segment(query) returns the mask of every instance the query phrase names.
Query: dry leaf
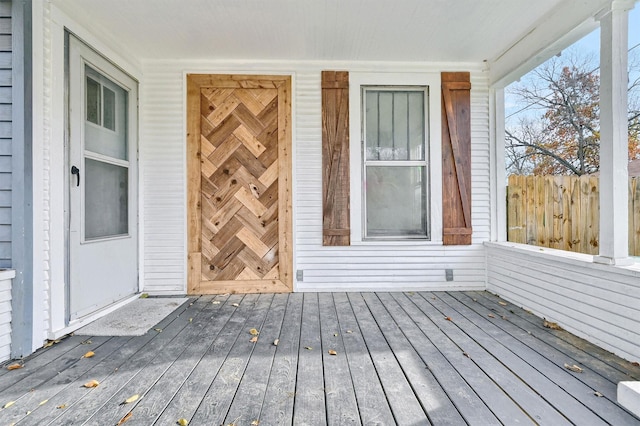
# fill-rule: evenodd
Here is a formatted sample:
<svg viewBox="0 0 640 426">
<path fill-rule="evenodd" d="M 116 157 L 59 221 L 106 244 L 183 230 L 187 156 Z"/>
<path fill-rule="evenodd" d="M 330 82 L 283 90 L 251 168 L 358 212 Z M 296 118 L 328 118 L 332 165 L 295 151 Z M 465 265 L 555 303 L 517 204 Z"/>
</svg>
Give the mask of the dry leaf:
<svg viewBox="0 0 640 426">
<path fill-rule="evenodd" d="M 94 356 L 96 354 L 92 351 L 88 351 L 84 356 L 83 354 L 83 358 L 90 358 Z"/>
<path fill-rule="evenodd" d="M 124 401 L 124 404 L 127 404 L 132 403 L 139 399 L 139 395 L 137 394 L 135 394 Z"/>
<path fill-rule="evenodd" d="M 260 420 L 255 419 L 257 420 L 252 421 L 251 426 L 258 426 L 260 422 L 258 421 Z"/>
<path fill-rule="evenodd" d="M 327 352 L 331 355 L 335 355 L 333 356 L 337 355 L 337 352 L 334 350 L 330 350 Z"/>
<path fill-rule="evenodd" d="M 99 384 L 100 383 L 96 380 L 92 380 L 82 385 L 86 388 L 94 388 L 98 386 Z"/>
<path fill-rule="evenodd" d="M 632 362 L 631 364 L 634 366 L 639 367 L 640 365 L 640 363 L 638 362 Z"/>
<path fill-rule="evenodd" d="M 48 341 L 47 343 L 43 345 L 43 348 L 47 348 L 53 346 L 54 342 L 52 341 Z"/>
<path fill-rule="evenodd" d="M 312 347 L 308 346 L 305 346 L 305 349 L 310 350 L 312 350 Z"/>
<path fill-rule="evenodd" d="M 470 358 L 470 355 L 468 353 L 464 352 L 463 351 L 463 355 L 468 358 Z"/>
<path fill-rule="evenodd" d="M 190 324 L 193 320 L 193 318 L 189 318 L 189 319 Z"/>
<path fill-rule="evenodd" d="M 90 340 L 86 340 L 82 342 L 81 341 L 81 345 L 85 345 L 92 344 L 92 341 Z"/>
<path fill-rule="evenodd" d="M 237 303 L 233 303 L 232 306 L 237 307 L 241 306 Z"/>
<path fill-rule="evenodd" d="M 337 337 L 339 334 L 338 333 L 334 333 L 334 337 Z"/>
<path fill-rule="evenodd" d="M 249 331 L 250 334 L 254 336 L 256 336 L 260 334 L 260 333 L 257 329 L 253 328 L 252 327 Z"/>
<path fill-rule="evenodd" d="M 29 411 L 26 412 L 26 416 L 30 415 L 30 414 L 33 412 L 29 410 Z"/>
<path fill-rule="evenodd" d="M 596 392 L 595 390 L 594 395 L 598 397 L 602 397 L 605 396 L 601 393 L 597 391 Z"/>
<path fill-rule="evenodd" d="M 507 306 L 507 303 L 502 301 L 499 301 L 498 304 L 500 304 L 502 306 Z"/>
<path fill-rule="evenodd" d="M 23 365 L 19 363 L 15 363 L 6 367 L 8 371 L 19 369 L 23 367 Z"/>
<path fill-rule="evenodd" d="M 5 409 L 15 404 L 15 401 L 10 401 L 6 403 L 3 407 L 3 409 Z"/>
<path fill-rule="evenodd" d="M 496 317 L 492 314 L 488 314 L 488 317 L 493 318 L 494 318 Z"/>
<path fill-rule="evenodd" d="M 190 423 L 184 418 L 182 418 L 177 421 L 177 423 L 181 426 L 186 426 Z"/>
<path fill-rule="evenodd" d="M 250 341 L 252 343 L 256 343 L 258 341 L 258 337 L 256 336 L 255 336 L 251 338 Z"/>
<path fill-rule="evenodd" d="M 471 299 L 475 302 L 477 302 L 477 299 L 475 298 Z"/>
<path fill-rule="evenodd" d="M 220 302 L 221 301 L 215 300 L 211 303 L 215 305 L 222 303 Z"/>
<path fill-rule="evenodd" d="M 565 363 L 564 366 L 567 369 L 574 372 L 581 373 L 583 372 L 583 369 L 575 364 L 571 365 Z"/>
<path fill-rule="evenodd" d="M 354 332 L 352 330 L 348 330 L 346 331 L 348 334 L 352 334 Z"/>
<path fill-rule="evenodd" d="M 48 399 L 46 399 L 42 401 L 39 403 L 39 406 L 41 406 L 48 402 Z"/>
<path fill-rule="evenodd" d="M 57 406 L 56 409 L 64 409 L 68 406 L 65 404 L 64 404 Z"/>
<path fill-rule="evenodd" d="M 507 320 L 507 317 L 503 315 L 503 316 L 500 317 L 504 320 Z"/>
<path fill-rule="evenodd" d="M 143 293 L 138 297 L 142 299 L 147 298 L 149 297 L 148 293 Z"/>
<path fill-rule="evenodd" d="M 275 339 L 273 342 L 273 345 L 276 346 L 279 344 L 279 339 Z"/>
<path fill-rule="evenodd" d="M 153 329 L 159 333 L 163 332 L 162 331 L 162 329 L 160 328 L 155 328 Z"/>
<path fill-rule="evenodd" d="M 132 412 L 129 412 L 118 422 L 116 426 L 117 426 L 121 425 L 129 420 L 132 416 Z"/>
<path fill-rule="evenodd" d="M 562 326 L 561 328 L 557 323 L 548 321 L 545 319 L 544 318 L 543 325 L 546 329 L 547 328 L 554 330 L 562 330 Z"/>
<path fill-rule="evenodd" d="M 448 316 L 444 318 L 448 321 L 452 321 L 451 317 L 448 317 Z"/>
</svg>

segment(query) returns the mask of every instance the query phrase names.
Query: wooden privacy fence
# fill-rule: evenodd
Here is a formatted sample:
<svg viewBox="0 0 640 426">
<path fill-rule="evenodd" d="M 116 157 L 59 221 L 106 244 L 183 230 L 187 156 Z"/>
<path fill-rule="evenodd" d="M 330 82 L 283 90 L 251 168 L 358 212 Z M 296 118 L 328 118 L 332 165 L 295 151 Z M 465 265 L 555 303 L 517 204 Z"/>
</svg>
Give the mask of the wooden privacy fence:
<svg viewBox="0 0 640 426">
<path fill-rule="evenodd" d="M 511 175 L 508 180 L 507 195 L 507 213 L 508 241 L 589 254 L 599 254 L 599 178 L 595 176 L 527 176 Z M 640 256 L 640 177 L 631 177 L 629 181 L 629 255 Z M 602 211 L 607 212 L 604 205 Z"/>
</svg>

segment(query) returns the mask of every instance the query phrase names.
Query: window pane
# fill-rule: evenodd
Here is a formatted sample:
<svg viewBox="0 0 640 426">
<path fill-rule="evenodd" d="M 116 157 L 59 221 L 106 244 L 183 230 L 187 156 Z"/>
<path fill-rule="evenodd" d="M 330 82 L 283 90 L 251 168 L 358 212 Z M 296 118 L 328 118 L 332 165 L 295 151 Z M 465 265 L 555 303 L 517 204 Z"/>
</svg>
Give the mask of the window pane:
<svg viewBox="0 0 640 426">
<path fill-rule="evenodd" d="M 399 160 L 425 160 L 425 112 L 424 108 L 425 96 L 424 91 L 420 90 L 404 91 L 376 90 L 365 90 L 365 123 L 366 159 L 386 161 Z"/>
<path fill-rule="evenodd" d="M 95 124 L 100 125 L 101 105 L 100 84 L 87 76 L 86 83 L 86 107 L 87 121 Z"/>
<path fill-rule="evenodd" d="M 128 168 L 85 158 L 85 240 L 128 234 Z"/>
<path fill-rule="evenodd" d="M 87 123 L 85 127 L 85 150 L 122 160 L 128 160 L 127 109 L 128 109 L 127 100 L 128 92 L 108 78 L 86 65 L 85 70 L 87 74 L 97 87 L 98 100 L 102 98 L 98 113 L 98 117 L 102 116 L 102 126 L 97 126 Z"/>
<path fill-rule="evenodd" d="M 366 235 L 370 237 L 383 236 L 411 236 L 427 238 L 427 213 L 426 181 L 425 177 L 426 167 L 422 166 L 394 167 L 384 167 L 368 166 L 366 170 Z"/>
<path fill-rule="evenodd" d="M 103 87 L 103 95 L 104 99 L 103 108 L 104 111 L 103 122 L 104 127 L 115 131 L 115 117 L 116 113 L 115 92 L 106 87 Z"/>
</svg>

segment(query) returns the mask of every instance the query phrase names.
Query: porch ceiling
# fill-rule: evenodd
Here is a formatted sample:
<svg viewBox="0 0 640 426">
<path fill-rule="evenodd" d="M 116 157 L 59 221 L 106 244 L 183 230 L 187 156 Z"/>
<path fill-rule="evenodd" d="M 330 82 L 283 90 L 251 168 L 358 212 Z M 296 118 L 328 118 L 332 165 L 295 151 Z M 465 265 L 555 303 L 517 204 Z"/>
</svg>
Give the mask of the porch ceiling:
<svg viewBox="0 0 640 426">
<path fill-rule="evenodd" d="M 469 62 L 493 61 L 555 13 L 564 0 L 459 0 L 455 2 L 443 0 L 261 0 L 82 0 L 53 0 L 52 3 L 102 37 L 110 38 L 140 59 L 228 59 L 390 61 Z M 573 1 L 577 7 L 594 4 L 593 0 Z"/>
</svg>

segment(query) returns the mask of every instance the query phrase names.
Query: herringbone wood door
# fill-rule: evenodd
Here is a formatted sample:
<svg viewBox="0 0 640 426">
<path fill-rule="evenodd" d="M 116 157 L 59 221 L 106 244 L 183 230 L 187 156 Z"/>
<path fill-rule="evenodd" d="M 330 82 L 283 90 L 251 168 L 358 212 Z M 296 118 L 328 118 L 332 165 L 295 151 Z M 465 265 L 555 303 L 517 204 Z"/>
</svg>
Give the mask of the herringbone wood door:
<svg viewBox="0 0 640 426">
<path fill-rule="evenodd" d="M 190 75 L 188 81 L 188 133 L 189 219 L 189 293 L 291 291 L 290 250 L 290 168 L 290 81 L 289 77 L 197 75 Z"/>
</svg>

